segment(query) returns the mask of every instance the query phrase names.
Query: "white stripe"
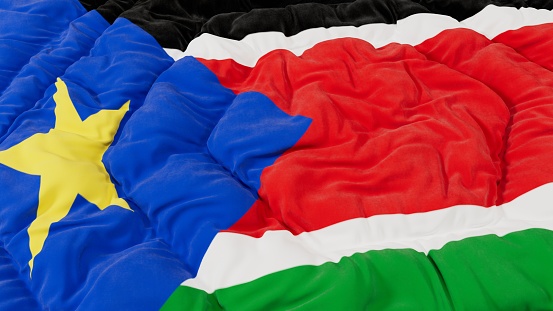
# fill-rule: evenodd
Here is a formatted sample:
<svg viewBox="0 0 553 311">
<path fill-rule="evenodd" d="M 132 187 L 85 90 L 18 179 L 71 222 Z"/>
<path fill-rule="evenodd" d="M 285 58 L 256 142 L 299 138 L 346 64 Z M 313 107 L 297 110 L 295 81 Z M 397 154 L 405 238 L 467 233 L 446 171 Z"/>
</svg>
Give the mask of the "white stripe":
<svg viewBox="0 0 553 311">
<path fill-rule="evenodd" d="M 295 236 L 286 231 L 268 231 L 260 239 L 236 233 L 220 233 L 215 237 L 203 259 L 196 278 L 185 281 L 182 285 L 197 288 L 211 293 L 217 289 L 224 288 L 248 282 L 271 273 L 303 265 L 320 265 L 326 262 L 337 262 L 343 257 L 372 250 L 393 249 L 412 249 L 426 253 L 430 250 L 442 248 L 446 243 L 472 237 L 493 234 L 501 236 L 514 232 L 534 228 L 553 229 L 553 182 L 535 189 L 502 206 L 486 208 L 470 205 L 463 205 L 430 212 L 406 215 L 402 214 L 382 215 L 345 221 L 319 230 L 300 234 Z"/>
<path fill-rule="evenodd" d="M 412 15 L 393 24 L 369 24 L 358 27 L 348 26 L 309 29 L 287 38 L 280 32 L 266 32 L 250 34 L 240 41 L 219 37 L 209 34 L 203 34 L 192 41 L 184 52 L 172 49 L 164 49 L 175 61 L 186 56 L 192 56 L 205 59 L 232 59 L 245 66 L 253 67 L 261 57 L 271 51 L 278 49 L 286 49 L 297 55 L 301 55 L 306 50 L 323 41 L 340 38 L 350 37 L 367 41 L 377 48 L 394 42 L 404 44 L 417 45 L 447 29 L 466 28 L 480 33 L 491 39 L 503 32 L 527 26 L 553 22 L 553 11 L 524 8 L 500 7 L 489 5 L 477 14 L 461 22 L 457 21 L 449 16 L 425 13 Z"/>
</svg>

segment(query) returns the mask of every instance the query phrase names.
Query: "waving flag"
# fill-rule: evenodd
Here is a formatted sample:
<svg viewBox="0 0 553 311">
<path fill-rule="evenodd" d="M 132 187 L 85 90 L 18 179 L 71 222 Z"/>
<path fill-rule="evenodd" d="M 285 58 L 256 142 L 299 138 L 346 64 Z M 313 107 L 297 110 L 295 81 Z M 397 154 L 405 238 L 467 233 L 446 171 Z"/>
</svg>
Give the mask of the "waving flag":
<svg viewBox="0 0 553 311">
<path fill-rule="evenodd" d="M 1 4 L 0 66 L 0 309 L 5 310 L 387 310 L 553 310 L 553 210 L 550 202 L 553 197 L 553 55 L 553 2 L 510 3 L 446 1 L 438 3 L 406 0 L 197 2 L 149 0 L 96 2 L 68 0 Z"/>
</svg>

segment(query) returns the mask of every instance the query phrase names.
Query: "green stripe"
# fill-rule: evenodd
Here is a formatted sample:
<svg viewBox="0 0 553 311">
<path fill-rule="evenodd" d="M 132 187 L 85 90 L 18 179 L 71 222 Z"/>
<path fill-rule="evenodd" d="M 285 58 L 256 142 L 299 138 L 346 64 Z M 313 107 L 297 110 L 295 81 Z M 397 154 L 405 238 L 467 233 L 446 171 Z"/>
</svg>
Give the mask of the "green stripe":
<svg viewBox="0 0 553 311">
<path fill-rule="evenodd" d="M 449 243 L 439 250 L 431 251 L 429 255 L 439 268 L 451 297 L 455 310 L 553 310 L 553 231 L 542 229 L 532 229 L 513 233 L 502 238 L 492 235 L 467 239 L 459 242 Z"/>
<path fill-rule="evenodd" d="M 553 232 L 541 229 L 533 229 L 509 234 L 501 238 L 494 235 L 482 236 L 449 243 L 440 250 L 431 251 L 428 256 L 413 250 L 391 250 L 373 251 L 344 258 L 339 263 L 326 263 L 320 266 L 302 266 L 271 274 L 248 283 L 218 290 L 211 295 L 197 289 L 182 286 L 177 289 L 163 307 L 164 311 L 177 310 L 392 310 L 553 310 Z"/>
</svg>

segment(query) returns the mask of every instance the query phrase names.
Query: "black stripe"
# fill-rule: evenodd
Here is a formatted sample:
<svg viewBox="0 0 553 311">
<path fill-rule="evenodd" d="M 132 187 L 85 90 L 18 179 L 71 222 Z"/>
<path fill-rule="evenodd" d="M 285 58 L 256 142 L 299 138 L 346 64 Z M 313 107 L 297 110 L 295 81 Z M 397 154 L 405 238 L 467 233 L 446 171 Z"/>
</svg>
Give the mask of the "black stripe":
<svg viewBox="0 0 553 311">
<path fill-rule="evenodd" d="M 528 7 L 553 10 L 553 0 L 375 0 L 359 0 L 355 1 L 337 0 L 307 1 L 301 0 L 154 0 L 112 0 L 98 6 L 97 10 L 111 23 L 119 16 L 126 18 L 150 33 L 164 47 L 185 50 L 190 41 L 202 33 L 208 33 L 227 38 L 239 40 L 252 33 L 270 31 L 279 31 L 289 37 L 309 28 L 340 26 L 359 26 L 370 23 L 385 23 L 392 24 L 415 13 L 433 13 L 447 15 L 459 20 L 467 18 L 477 13 L 489 4 L 494 4 L 499 6 Z M 84 0 L 88 6 L 96 5 L 99 0 Z"/>
<path fill-rule="evenodd" d="M 398 20 L 417 13 L 431 13 L 428 9 L 422 5 L 409 0 L 359 0 L 352 3 L 333 5 L 327 5 L 315 3 L 302 4 L 276 9 L 257 9 L 247 13 L 234 13 L 218 15 L 206 22 L 202 28 L 201 32 L 238 40 L 242 39 L 247 35 L 255 32 L 276 31 L 281 32 L 288 36 L 294 35 L 306 29 L 321 27 L 346 26 L 359 26 L 370 23 L 394 23 Z"/>
</svg>

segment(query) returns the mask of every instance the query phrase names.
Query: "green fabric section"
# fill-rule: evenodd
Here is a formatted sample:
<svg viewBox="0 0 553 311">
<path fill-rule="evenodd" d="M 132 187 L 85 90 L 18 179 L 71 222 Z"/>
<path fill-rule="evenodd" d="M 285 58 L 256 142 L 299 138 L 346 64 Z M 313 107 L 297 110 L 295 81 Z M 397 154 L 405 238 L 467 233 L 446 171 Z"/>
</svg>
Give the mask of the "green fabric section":
<svg viewBox="0 0 553 311">
<path fill-rule="evenodd" d="M 435 292 L 441 293 L 441 284 L 434 267 L 424 254 L 409 250 L 385 250 L 360 254 L 344 258 L 338 263 L 327 263 L 320 266 L 303 266 L 268 275 L 252 282 L 224 289 L 218 290 L 211 296 L 202 291 L 186 287 L 180 287 L 167 302 L 162 310 L 334 310 L 449 310 L 448 299 L 443 295 L 434 295 Z"/>
<path fill-rule="evenodd" d="M 179 287 L 165 304 L 163 310 L 377 310 L 553 310 L 553 232 L 539 228 L 509 234 L 501 238 L 494 235 L 482 236 L 449 243 L 440 250 L 431 251 L 428 256 L 409 249 L 372 251 L 343 258 L 339 263 L 326 263 L 320 266 L 302 266 L 271 274 L 248 283 L 218 290 L 213 295 L 190 287 Z"/>
<path fill-rule="evenodd" d="M 446 244 L 442 249 L 430 252 L 428 256 L 434 260 L 442 275 L 449 291 L 455 310 L 553 310 L 553 232 L 541 229 L 532 229 L 509 234 L 502 238 L 494 235 L 484 236 Z"/>
</svg>

